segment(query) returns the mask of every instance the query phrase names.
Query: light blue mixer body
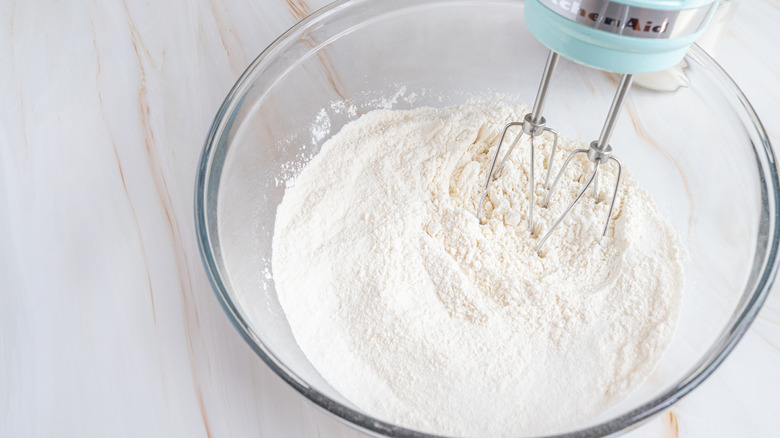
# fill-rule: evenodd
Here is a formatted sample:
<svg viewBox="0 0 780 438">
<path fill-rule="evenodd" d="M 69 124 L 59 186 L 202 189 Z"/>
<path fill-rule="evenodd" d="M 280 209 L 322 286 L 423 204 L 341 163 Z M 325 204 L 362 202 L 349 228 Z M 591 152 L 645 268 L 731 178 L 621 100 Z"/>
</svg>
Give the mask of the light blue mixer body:
<svg viewBox="0 0 780 438">
<path fill-rule="evenodd" d="M 646 73 L 664 70 L 677 64 L 684 56 L 688 48 L 702 34 L 718 2 L 710 0 L 527 0 L 525 8 L 525 23 L 538 40 L 552 50 L 567 58 L 588 66 L 613 72 L 626 73 Z"/>
</svg>

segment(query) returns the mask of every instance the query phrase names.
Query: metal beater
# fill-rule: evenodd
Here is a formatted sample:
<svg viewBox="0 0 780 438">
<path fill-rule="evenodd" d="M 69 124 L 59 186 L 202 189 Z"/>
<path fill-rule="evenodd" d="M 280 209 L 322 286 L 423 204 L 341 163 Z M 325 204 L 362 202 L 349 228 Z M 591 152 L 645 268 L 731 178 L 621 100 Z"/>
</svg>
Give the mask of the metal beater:
<svg viewBox="0 0 780 438">
<path fill-rule="evenodd" d="M 523 129 L 514 139 L 495 173 L 495 177 L 499 176 L 507 160 L 524 133 L 529 136 L 530 146 L 530 179 L 529 186 L 530 190 L 528 222 L 529 232 L 533 229 L 534 190 L 535 184 L 534 176 L 535 170 L 535 155 L 534 138 L 547 131 L 554 135 L 554 141 L 551 152 L 547 174 L 545 180 L 545 189 L 549 189 L 549 182 L 552 169 L 552 164 L 557 148 L 558 132 L 546 126 L 546 119 L 541 115 L 550 81 L 560 56 L 551 50 L 546 63 L 543 76 L 532 112 L 525 115 L 523 122 L 511 122 L 505 126 L 499 141 L 494 158 L 492 162 L 479 204 L 477 215 L 481 222 L 481 215 L 490 182 L 494 179 L 494 170 L 502 146 L 508 132 L 514 126 L 519 126 Z"/>
<path fill-rule="evenodd" d="M 714 0 L 669 0 L 662 2 L 655 0 L 525 0 L 525 22 L 536 38 L 550 49 L 532 112 L 525 115 L 522 122 L 512 122 L 506 125 L 500 138 L 483 190 L 477 212 L 480 222 L 490 183 L 500 175 L 504 165 L 523 134 L 529 135 L 530 149 L 529 199 L 528 222 L 529 232 L 533 232 L 534 189 L 535 183 L 534 138 L 548 132 L 554 135 L 544 188 L 548 191 L 541 206 L 546 207 L 568 165 L 577 154 L 584 154 L 593 164 L 593 173 L 575 198 L 541 238 L 533 250 L 538 252 L 591 186 L 598 204 L 598 180 L 600 167 L 614 161 L 618 172 L 601 238 L 606 235 L 617 196 L 622 172 L 622 164 L 612 153 L 613 149 L 609 143 L 624 100 L 632 84 L 633 74 L 661 71 L 676 65 L 684 56 L 688 48 L 704 30 L 716 7 Z M 591 143 L 588 149 L 577 149 L 567 157 L 550 187 L 549 182 L 558 142 L 558 132 L 546 126 L 542 112 L 551 79 L 560 55 L 584 65 L 612 72 L 621 72 L 622 76 L 599 138 Z M 494 169 L 508 131 L 516 125 L 523 128 L 515 138 L 494 174 Z"/>
</svg>

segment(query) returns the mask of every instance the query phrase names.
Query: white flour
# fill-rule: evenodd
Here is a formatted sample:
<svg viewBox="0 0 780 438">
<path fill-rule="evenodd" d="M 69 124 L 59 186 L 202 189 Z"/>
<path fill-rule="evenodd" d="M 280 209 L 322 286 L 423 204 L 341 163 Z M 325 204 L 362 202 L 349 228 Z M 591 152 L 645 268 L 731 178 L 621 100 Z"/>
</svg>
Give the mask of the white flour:
<svg viewBox="0 0 780 438">
<path fill-rule="evenodd" d="M 405 111 L 378 110 L 365 115 L 332 137 L 287 191 L 278 212 L 273 245 L 273 269 L 277 292 L 298 344 L 316 368 L 341 394 L 372 416 L 424 431 L 471 436 L 500 436 L 561 431 L 585 421 L 619 400 L 648 376 L 671 339 L 677 318 L 683 286 L 680 243 L 649 197 L 625 172 L 608 233 L 600 246 L 597 239 L 605 218 L 608 202 L 596 204 L 589 192 L 548 242 L 540 258 L 531 249 L 584 184 L 592 166 L 585 158 L 572 161 L 548 209 L 541 208 L 544 176 L 551 138 L 539 143 L 537 152 L 536 237 L 530 238 L 526 225 L 529 157 L 526 139 L 517 147 L 500 178 L 491 184 L 484 226 L 474 217 L 480 194 L 502 127 L 510 120 L 521 120 L 526 108 L 497 104 Z M 608 201 L 616 172 L 611 164 L 600 175 L 601 198 Z M 564 139 L 554 167 L 556 172 L 568 151 L 583 145 Z"/>
</svg>

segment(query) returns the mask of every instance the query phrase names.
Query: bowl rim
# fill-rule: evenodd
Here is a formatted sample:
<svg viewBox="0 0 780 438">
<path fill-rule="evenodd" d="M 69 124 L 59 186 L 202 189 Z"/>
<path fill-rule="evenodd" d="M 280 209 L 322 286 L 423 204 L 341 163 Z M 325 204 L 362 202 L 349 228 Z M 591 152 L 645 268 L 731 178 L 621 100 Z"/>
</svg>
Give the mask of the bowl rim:
<svg viewBox="0 0 780 438">
<path fill-rule="evenodd" d="M 428 438 L 447 438 L 446 436 L 420 432 L 377 419 L 346 406 L 317 391 L 285 366 L 255 334 L 237 306 L 232 300 L 220 273 L 219 252 L 211 239 L 209 212 L 209 181 L 221 175 L 221 161 L 214 153 L 227 142 L 221 137 L 236 117 L 235 109 L 242 103 L 241 95 L 249 85 L 248 78 L 272 54 L 274 50 L 300 31 L 311 26 L 336 10 L 367 2 L 369 0 L 337 0 L 323 7 L 292 26 L 263 50 L 244 71 L 225 98 L 215 116 L 204 143 L 196 172 L 194 210 L 197 239 L 202 261 L 208 278 L 221 306 L 232 324 L 251 348 L 276 375 L 318 407 L 349 426 L 376 436 Z M 683 398 L 710 376 L 731 352 L 750 326 L 767 297 L 778 270 L 780 239 L 780 187 L 774 153 L 764 127 L 742 90 L 717 62 L 694 43 L 686 56 L 698 58 L 726 83 L 742 105 L 746 116 L 750 119 L 761 144 L 753 146 L 760 177 L 771 184 L 772 193 L 764 191 L 760 229 L 763 224 L 771 239 L 758 239 L 754 266 L 759 255 L 766 253 L 755 289 L 746 302 L 739 304 L 745 307 L 723 331 L 704 355 L 681 381 L 661 395 L 629 411 L 595 425 L 563 434 L 545 435 L 545 438 L 609 436 L 637 427 Z M 474 3 L 474 0 L 419 0 L 434 3 Z M 768 173 L 762 169 L 759 151 L 764 151 L 768 165 Z M 496 3 L 510 3 L 500 0 Z"/>
</svg>

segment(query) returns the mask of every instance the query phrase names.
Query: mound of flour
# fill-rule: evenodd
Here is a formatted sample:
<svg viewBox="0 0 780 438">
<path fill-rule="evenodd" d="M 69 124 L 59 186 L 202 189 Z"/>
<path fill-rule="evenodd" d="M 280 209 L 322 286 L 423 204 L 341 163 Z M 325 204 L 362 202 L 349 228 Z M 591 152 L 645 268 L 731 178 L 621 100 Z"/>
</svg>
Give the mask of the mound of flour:
<svg viewBox="0 0 780 438">
<path fill-rule="evenodd" d="M 559 431 L 591 418 L 623 397 L 648 376 L 670 341 L 677 320 L 683 286 L 680 243 L 647 194 L 628 176 L 624 176 L 608 233 L 601 245 L 597 241 L 607 213 L 608 202 L 596 203 L 589 192 L 537 255 L 531 248 L 586 182 L 593 165 L 584 158 L 572 161 L 548 207 L 542 209 L 544 173 L 552 139 L 545 136 L 537 144 L 536 224 L 533 237 L 526 228 L 529 157 L 527 139 L 519 144 L 500 177 L 490 186 L 483 225 L 474 217 L 482 187 L 503 126 L 528 112 L 525 107 L 496 104 L 372 112 L 349 124 L 327 142 L 286 192 L 278 211 L 273 244 L 273 272 L 278 295 L 298 344 L 319 372 L 339 392 L 370 415 L 421 431 L 470 436 L 501 436 Z M 608 164 L 600 175 L 601 200 L 608 201 L 617 169 Z M 553 167 L 556 172 L 567 152 L 585 145 L 565 138 Z"/>
</svg>

